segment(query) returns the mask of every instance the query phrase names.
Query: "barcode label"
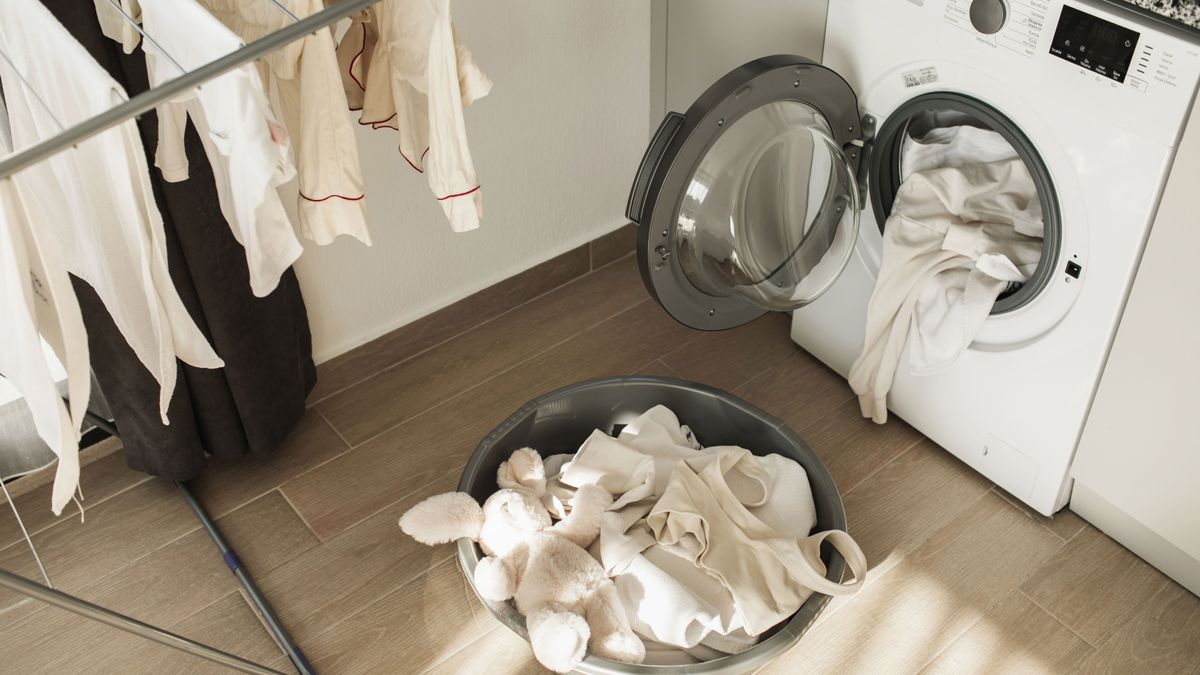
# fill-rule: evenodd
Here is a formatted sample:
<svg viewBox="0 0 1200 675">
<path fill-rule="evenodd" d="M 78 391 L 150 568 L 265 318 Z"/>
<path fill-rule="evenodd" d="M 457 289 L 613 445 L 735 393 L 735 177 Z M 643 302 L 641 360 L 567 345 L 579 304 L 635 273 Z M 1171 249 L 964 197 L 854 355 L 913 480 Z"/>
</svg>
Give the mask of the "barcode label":
<svg viewBox="0 0 1200 675">
<path fill-rule="evenodd" d="M 935 67 L 928 67 L 917 70 L 902 72 L 903 81 L 906 88 L 935 83 L 938 79 L 937 71 Z"/>
</svg>

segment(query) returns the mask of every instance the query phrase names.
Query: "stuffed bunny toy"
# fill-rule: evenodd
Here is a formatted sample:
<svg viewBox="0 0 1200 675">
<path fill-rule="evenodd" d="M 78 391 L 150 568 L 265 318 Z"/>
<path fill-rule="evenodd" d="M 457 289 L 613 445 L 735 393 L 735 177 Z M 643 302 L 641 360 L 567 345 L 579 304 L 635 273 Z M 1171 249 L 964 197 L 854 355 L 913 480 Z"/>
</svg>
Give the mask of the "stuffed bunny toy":
<svg viewBox="0 0 1200 675">
<path fill-rule="evenodd" d="M 501 488 L 480 506 L 470 495 L 458 492 L 435 495 L 413 506 L 399 519 L 401 529 L 419 542 L 433 546 L 466 537 L 478 543 L 486 556 L 475 567 L 474 586 L 481 597 L 498 602 L 512 599 L 518 611 L 524 615 L 533 652 L 540 663 L 554 672 L 569 672 L 577 667 L 588 651 L 603 658 L 630 663 L 641 663 L 645 656 L 645 646 L 631 628 L 616 589 L 600 564 L 585 550 L 598 536 L 602 515 L 613 498 L 597 485 L 583 485 L 574 496 L 569 514 L 555 524 L 541 500 L 547 483 L 541 455 L 528 447 L 515 451 L 499 468 L 497 481 Z"/>
</svg>

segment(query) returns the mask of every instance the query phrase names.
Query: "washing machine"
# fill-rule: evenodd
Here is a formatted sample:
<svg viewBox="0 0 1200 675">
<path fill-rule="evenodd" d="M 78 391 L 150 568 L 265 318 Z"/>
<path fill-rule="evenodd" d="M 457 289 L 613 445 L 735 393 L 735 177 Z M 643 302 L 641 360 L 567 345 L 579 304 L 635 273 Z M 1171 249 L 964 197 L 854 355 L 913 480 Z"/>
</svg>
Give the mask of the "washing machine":
<svg viewBox="0 0 1200 675">
<path fill-rule="evenodd" d="M 890 410 L 1011 494 L 1047 516 L 1064 506 L 1070 491 L 1068 470 L 1200 78 L 1200 47 L 1184 35 L 1108 4 L 1076 0 L 835 0 L 829 6 L 822 63 L 787 55 L 767 56 L 741 66 L 712 84 L 685 113 L 669 113 L 651 139 L 630 193 L 626 214 L 638 225 L 638 259 L 646 288 L 672 317 L 699 330 L 721 330 L 741 325 L 769 311 L 792 312 L 791 336 L 799 345 L 844 376 L 863 345 L 867 307 L 879 268 L 885 222 L 902 179 L 900 154 L 913 125 L 942 116 L 960 116 L 1000 134 L 1024 162 L 1037 187 L 1045 228 L 1041 260 L 1027 282 L 998 299 L 974 343 L 948 368 L 932 375 L 913 375 L 904 353 L 887 401 Z"/>
</svg>

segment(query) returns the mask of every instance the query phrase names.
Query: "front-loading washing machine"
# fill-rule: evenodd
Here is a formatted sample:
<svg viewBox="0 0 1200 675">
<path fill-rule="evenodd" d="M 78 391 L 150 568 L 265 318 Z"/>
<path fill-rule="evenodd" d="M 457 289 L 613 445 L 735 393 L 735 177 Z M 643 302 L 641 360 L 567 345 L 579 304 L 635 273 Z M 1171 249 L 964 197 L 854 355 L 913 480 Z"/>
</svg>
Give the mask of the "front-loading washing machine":
<svg viewBox="0 0 1200 675">
<path fill-rule="evenodd" d="M 843 376 L 862 348 L 868 304 L 879 268 L 885 223 L 902 178 L 900 153 L 914 123 L 953 116 L 999 133 L 1024 161 L 1037 188 L 1045 229 L 1041 260 L 1027 282 L 1000 297 L 972 345 L 952 366 L 932 375 L 914 375 L 904 354 L 887 402 L 893 412 L 1016 497 L 1048 516 L 1065 505 L 1069 492 L 1068 470 L 1200 78 L 1200 45 L 1166 27 L 1102 3 L 1076 0 L 836 0 L 829 5 L 822 64 L 794 56 L 767 56 L 737 68 L 711 85 L 684 114 L 669 112 L 650 142 L 631 191 L 626 215 L 638 225 L 638 257 L 645 286 L 672 317 L 696 329 L 719 330 L 743 324 L 768 311 L 793 311 L 792 338 Z"/>
</svg>

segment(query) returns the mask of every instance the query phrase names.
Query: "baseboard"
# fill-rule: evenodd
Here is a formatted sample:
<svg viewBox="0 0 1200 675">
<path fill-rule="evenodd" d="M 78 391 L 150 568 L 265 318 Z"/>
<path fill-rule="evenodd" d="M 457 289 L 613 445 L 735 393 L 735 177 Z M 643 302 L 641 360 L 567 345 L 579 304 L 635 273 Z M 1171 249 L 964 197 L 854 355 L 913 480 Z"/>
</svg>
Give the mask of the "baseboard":
<svg viewBox="0 0 1200 675">
<path fill-rule="evenodd" d="M 1093 491 L 1077 479 L 1074 484 L 1070 505 L 1072 511 L 1094 525 L 1109 536 L 1196 595 L 1200 596 L 1200 561 L 1185 552 Z"/>
<path fill-rule="evenodd" d="M 629 224 L 425 316 L 318 365 L 318 383 L 309 397 L 310 406 L 365 379 L 382 370 L 397 364 L 545 293 L 633 252 L 636 236 L 635 225 Z"/>
</svg>

